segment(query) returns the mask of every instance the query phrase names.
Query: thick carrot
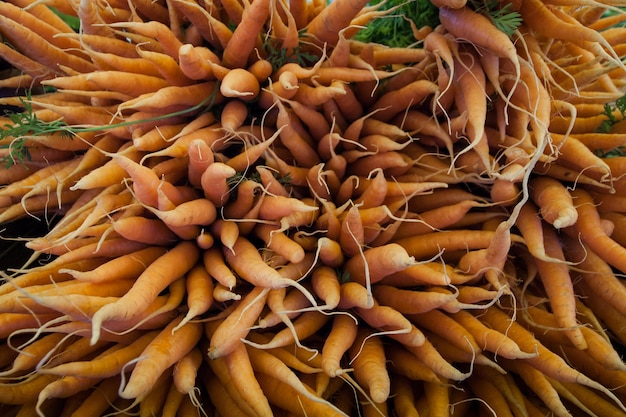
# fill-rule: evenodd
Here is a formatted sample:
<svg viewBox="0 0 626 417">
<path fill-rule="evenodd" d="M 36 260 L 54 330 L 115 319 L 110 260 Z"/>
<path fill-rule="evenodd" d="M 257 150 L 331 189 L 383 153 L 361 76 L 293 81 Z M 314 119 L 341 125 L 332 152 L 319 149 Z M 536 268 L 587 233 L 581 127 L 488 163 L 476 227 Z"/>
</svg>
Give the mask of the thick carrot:
<svg viewBox="0 0 626 417">
<path fill-rule="evenodd" d="M 353 2 L 345 0 L 332 3 L 321 10 L 322 11 L 309 21 L 305 28 L 307 36 L 311 38 L 311 41 L 318 45 L 328 44 L 333 45 L 338 41 L 340 31 L 348 26 L 352 20 L 362 9 L 368 3 L 363 0 Z"/>
<path fill-rule="evenodd" d="M 225 356 L 237 349 L 237 346 L 242 345 L 241 339 L 245 338 L 254 322 L 259 318 L 259 315 L 265 305 L 265 301 L 270 290 L 259 286 L 256 286 L 237 303 L 235 308 L 231 312 L 224 321 L 220 323 L 211 336 L 208 352 L 209 358 L 213 359 Z"/>
<path fill-rule="evenodd" d="M 345 265 L 345 269 L 350 275 L 350 279 L 361 284 L 371 285 L 379 281 L 389 274 L 402 270 L 414 264 L 415 260 L 402 246 L 396 243 L 389 243 L 389 244 L 364 250 L 360 255 L 355 255 L 348 260 Z"/>
<path fill-rule="evenodd" d="M 288 411 L 297 415 L 302 415 L 302 408 L 306 409 L 307 416 L 312 417 L 331 417 L 346 416 L 346 414 L 339 410 L 329 402 L 322 400 L 314 401 L 307 397 L 303 396 L 287 383 L 266 374 L 259 374 L 258 379 L 261 388 L 271 403 L 280 408 Z"/>
<path fill-rule="evenodd" d="M 164 328 L 148 345 L 142 352 L 140 358 L 142 358 L 135 366 L 127 383 L 120 392 L 120 397 L 129 399 L 136 398 L 141 398 L 150 391 L 152 385 L 162 373 L 192 350 L 199 340 L 202 334 L 202 324 L 189 322 L 174 333 L 171 331 L 182 319 L 181 315 Z"/>
<path fill-rule="evenodd" d="M 9 376 L 21 371 L 33 370 L 37 365 L 45 356 L 49 352 L 55 350 L 59 347 L 63 347 L 66 340 L 65 335 L 58 333 L 52 333 L 43 336 L 39 339 L 34 341 L 27 346 L 23 348 L 18 352 L 14 352 L 16 356 L 11 361 L 11 366 L 3 370 L 0 374 L 1 377 Z M 9 352 L 4 353 L 9 357 Z"/>
<path fill-rule="evenodd" d="M 227 250 L 225 254 L 226 260 L 237 274 L 243 279 L 258 287 L 265 288 L 279 288 L 292 286 L 298 288 L 306 294 L 309 292 L 295 280 L 289 278 L 285 278 L 276 270 L 265 262 L 254 245 L 249 240 L 244 237 L 240 236 L 235 243 L 232 250 Z M 314 305 L 315 302 L 311 296 L 311 301 Z"/>
<path fill-rule="evenodd" d="M 109 320 L 119 320 L 133 317 L 145 310 L 161 291 L 192 268 L 199 258 L 199 250 L 193 242 L 183 241 L 149 265 L 136 281 L 132 288 L 118 301 L 103 307 L 95 313 L 92 319 L 92 342 L 97 341 L 103 323 Z"/>
<path fill-rule="evenodd" d="M 359 328 L 355 342 L 349 350 L 350 361 L 356 381 L 367 391 L 374 402 L 379 403 L 386 402 L 390 394 L 391 380 L 386 365 L 386 358 L 382 340 L 379 336 L 373 335 L 370 330 L 363 328 Z"/>
<path fill-rule="evenodd" d="M 231 38 L 225 47 L 222 56 L 222 61 L 225 66 L 232 69 L 245 67 L 249 56 L 257 44 L 257 39 L 263 28 L 270 14 L 270 5 L 272 4 L 270 0 L 256 0 L 244 9 L 240 23 L 233 33 Z"/>
<path fill-rule="evenodd" d="M 608 263 L 622 271 L 626 271 L 626 250 L 603 231 L 599 214 L 591 195 L 587 192 L 578 188 L 571 192 L 578 212 L 578 221 L 572 227 L 572 231 L 578 235 L 589 248 L 599 255 Z"/>
</svg>

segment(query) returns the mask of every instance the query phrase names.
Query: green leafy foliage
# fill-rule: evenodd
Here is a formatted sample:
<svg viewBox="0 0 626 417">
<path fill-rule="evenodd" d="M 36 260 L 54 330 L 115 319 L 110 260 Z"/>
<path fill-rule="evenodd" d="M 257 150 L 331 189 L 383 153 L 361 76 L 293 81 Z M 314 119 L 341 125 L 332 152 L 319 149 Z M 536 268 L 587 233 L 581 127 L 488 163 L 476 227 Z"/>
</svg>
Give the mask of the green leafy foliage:
<svg viewBox="0 0 626 417">
<path fill-rule="evenodd" d="M 301 46 L 296 47 L 292 51 L 288 51 L 279 44 L 275 39 L 268 36 L 264 39 L 263 48 L 267 55 L 267 60 L 271 63 L 274 70 L 276 70 L 287 63 L 296 63 L 302 66 L 307 66 L 317 61 L 319 57 L 311 53 L 305 51 L 305 49 Z M 299 32 L 299 38 L 301 39 L 304 34 L 304 30 Z"/>
<path fill-rule="evenodd" d="M 610 133 L 614 124 L 615 124 L 625 119 L 626 113 L 626 94 L 625 94 L 613 103 L 605 103 L 603 112 L 601 114 L 606 116 L 608 120 L 604 120 L 594 131 L 598 133 Z M 626 155 L 626 149 L 619 147 L 608 151 L 598 150 L 594 153 L 599 156 L 604 158 L 616 156 L 622 156 Z M 619 116 L 615 117 L 615 110 L 618 110 Z"/>
<path fill-rule="evenodd" d="M 523 21 L 521 15 L 512 8 L 512 4 L 508 3 L 503 5 L 499 0 L 469 0 L 469 3 L 475 11 L 482 14 L 490 19 L 494 26 L 504 33 L 511 37 L 515 31 L 516 31 Z"/>
<path fill-rule="evenodd" d="M 78 17 L 69 15 L 64 13 L 63 13 L 56 8 L 51 6 L 48 6 L 51 11 L 52 11 L 62 19 L 70 28 L 76 32 L 79 32 L 80 28 L 80 20 Z"/>
<path fill-rule="evenodd" d="M 374 0 L 369 4 L 373 5 L 380 4 L 380 10 L 387 10 L 390 12 L 386 16 L 373 19 L 365 28 L 361 30 L 355 35 L 355 39 L 360 41 L 377 43 L 392 47 L 407 47 L 416 43 L 412 25 L 418 29 L 427 26 L 434 27 L 439 24 L 438 9 L 427 0 Z"/>
<path fill-rule="evenodd" d="M 26 139 L 30 137 L 54 134 L 60 134 L 62 138 L 70 139 L 77 134 L 83 132 L 96 132 L 148 122 L 156 121 L 176 116 L 193 113 L 197 111 L 207 111 L 213 108 L 215 98 L 219 90 L 217 87 L 214 92 L 197 105 L 189 108 L 151 118 L 100 126 L 71 126 L 61 119 L 47 121 L 39 119 L 33 109 L 31 102 L 31 92 L 27 90 L 25 98 L 20 98 L 22 112 L 7 112 L 6 115 L 10 121 L 0 128 L 0 139 L 13 138 L 11 144 L 2 146 L 11 150 L 10 155 L 0 158 L 0 163 L 4 164 L 7 168 L 15 164 L 29 159 L 29 154 Z"/>
<path fill-rule="evenodd" d="M 62 137 L 71 138 L 75 133 L 74 129 L 61 120 L 45 121 L 38 118 L 34 112 L 30 103 L 30 95 L 28 92 L 25 99 L 19 99 L 24 110 L 21 112 L 10 112 L 6 113 L 11 122 L 6 124 L 0 128 L 0 140 L 11 137 L 15 138 L 10 145 L 2 146 L 5 148 L 10 148 L 10 155 L 3 157 L 0 161 L 7 168 L 18 162 L 29 160 L 30 156 L 28 148 L 25 144 L 27 136 L 33 136 L 44 135 L 54 133 L 60 133 Z"/>
</svg>

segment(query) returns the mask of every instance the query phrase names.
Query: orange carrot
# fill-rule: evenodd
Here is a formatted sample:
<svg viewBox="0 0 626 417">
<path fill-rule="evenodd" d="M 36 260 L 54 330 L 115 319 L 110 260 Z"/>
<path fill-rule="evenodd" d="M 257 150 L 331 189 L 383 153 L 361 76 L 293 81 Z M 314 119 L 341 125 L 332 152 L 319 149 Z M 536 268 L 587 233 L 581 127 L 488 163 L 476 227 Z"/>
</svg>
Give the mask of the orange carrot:
<svg viewBox="0 0 626 417">
<path fill-rule="evenodd" d="M 222 61 L 225 66 L 232 69 L 245 67 L 248 60 L 248 57 L 253 50 L 257 43 L 257 36 L 261 33 L 266 22 L 270 14 L 270 8 L 271 2 L 268 0 L 256 0 L 244 9 L 240 23 L 233 33 L 232 37 L 224 49 L 222 56 Z"/>
<path fill-rule="evenodd" d="M 102 324 L 108 320 L 119 320 L 131 318 L 145 310 L 161 291 L 192 268 L 199 257 L 199 251 L 193 242 L 183 241 L 149 265 L 136 281 L 132 288 L 118 301 L 103 307 L 95 313 L 92 319 L 92 342 L 97 342 Z"/>
<path fill-rule="evenodd" d="M 344 372 L 341 365 L 342 358 L 344 355 L 354 343 L 356 339 L 358 329 L 358 325 L 353 318 L 348 315 L 341 314 L 334 317 L 331 330 L 324 343 L 322 350 L 322 367 L 327 374 L 332 377 L 338 376 Z"/>
<path fill-rule="evenodd" d="M 143 358 L 135 366 L 127 383 L 120 392 L 120 397 L 129 399 L 136 398 L 141 398 L 149 392 L 153 384 L 163 372 L 192 350 L 202 335 L 202 325 L 199 323 L 188 323 L 173 333 L 172 330 L 182 319 L 181 315 L 164 328 L 147 346 L 142 352 L 139 358 Z M 162 353 L 166 353 L 165 357 Z"/>
<path fill-rule="evenodd" d="M 208 351 L 209 358 L 213 359 L 226 356 L 234 351 L 242 345 L 242 339 L 246 337 L 251 327 L 258 318 L 265 304 L 269 289 L 258 286 L 256 286 L 244 297 L 236 303 L 235 307 L 223 322 L 222 321 L 212 334 Z"/>
<path fill-rule="evenodd" d="M 386 364 L 386 358 L 382 340 L 379 336 L 373 335 L 370 330 L 360 327 L 357 332 L 357 336 L 353 345 L 349 350 L 350 362 L 352 366 L 355 379 L 364 389 L 368 391 L 369 395 L 374 402 L 379 403 L 386 402 L 390 394 L 391 381 Z"/>
<path fill-rule="evenodd" d="M 307 34 L 315 44 L 320 45 L 328 44 L 334 45 L 339 38 L 339 32 L 348 26 L 353 18 L 358 14 L 368 2 L 361 0 L 353 2 L 342 0 L 333 3 L 322 9 L 322 11 L 309 21 L 305 28 Z"/>
</svg>

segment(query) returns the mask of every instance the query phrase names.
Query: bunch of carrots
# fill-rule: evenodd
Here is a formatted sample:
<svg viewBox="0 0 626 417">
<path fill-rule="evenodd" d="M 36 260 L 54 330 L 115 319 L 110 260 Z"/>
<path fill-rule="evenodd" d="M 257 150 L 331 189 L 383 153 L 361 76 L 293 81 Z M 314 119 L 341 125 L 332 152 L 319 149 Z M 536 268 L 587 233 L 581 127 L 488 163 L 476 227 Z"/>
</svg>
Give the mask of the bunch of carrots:
<svg viewBox="0 0 626 417">
<path fill-rule="evenodd" d="M 626 19 L 621 2 L 432 0 L 440 20 L 427 27 L 413 27 L 415 45 L 391 47 L 354 38 L 366 24 L 394 13 L 368 1 L 238 0 L 9 0 L 0 2 L 0 56 L 11 68 L 0 81 L 0 88 L 15 91 L 0 104 L 14 110 L 1 116 L 0 224 L 34 216 L 49 225 L 45 235 L 24 240 L 33 256 L 20 268 L 0 271 L 0 413 L 4 416 L 399 416 L 626 416 L 626 367 L 622 358 L 626 344 L 626 168 L 624 118 Z M 497 16 L 515 24 L 504 31 Z"/>
</svg>

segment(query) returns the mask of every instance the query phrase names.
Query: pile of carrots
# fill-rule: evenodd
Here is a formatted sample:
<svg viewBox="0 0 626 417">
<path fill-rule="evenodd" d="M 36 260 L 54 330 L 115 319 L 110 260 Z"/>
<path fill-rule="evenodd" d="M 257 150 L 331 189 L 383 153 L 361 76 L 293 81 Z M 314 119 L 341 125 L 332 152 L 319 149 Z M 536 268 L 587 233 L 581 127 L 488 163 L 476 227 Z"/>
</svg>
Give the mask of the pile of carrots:
<svg viewBox="0 0 626 417">
<path fill-rule="evenodd" d="M 626 344 L 626 172 L 624 113 L 626 34 L 621 3 L 525 0 L 495 2 L 503 13 L 515 13 L 522 20 L 508 35 L 474 2 L 437 0 L 440 24 L 415 29 L 415 45 L 401 49 L 353 39 L 360 28 L 387 13 L 365 0 L 250 0 L 43 0 L 0 1 L 0 56 L 11 68 L 0 81 L 0 88 L 14 90 L 0 105 L 15 109 L 0 120 L 0 225 L 33 216 L 50 225 L 47 233 L 24 242 L 33 255 L 21 268 L 0 271 L 0 415 L 5 416 L 399 416 L 626 416 L 626 367 L 622 358 Z"/>
</svg>

